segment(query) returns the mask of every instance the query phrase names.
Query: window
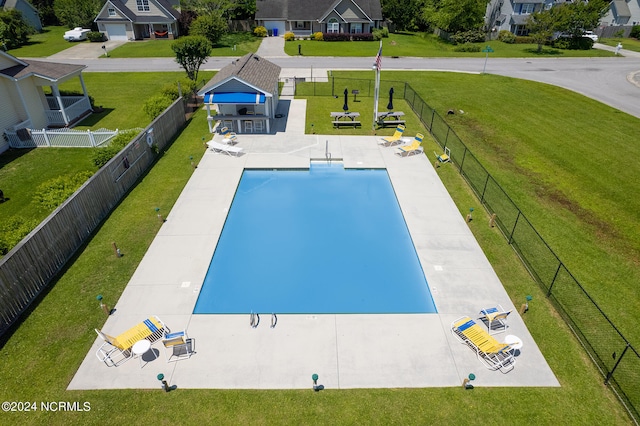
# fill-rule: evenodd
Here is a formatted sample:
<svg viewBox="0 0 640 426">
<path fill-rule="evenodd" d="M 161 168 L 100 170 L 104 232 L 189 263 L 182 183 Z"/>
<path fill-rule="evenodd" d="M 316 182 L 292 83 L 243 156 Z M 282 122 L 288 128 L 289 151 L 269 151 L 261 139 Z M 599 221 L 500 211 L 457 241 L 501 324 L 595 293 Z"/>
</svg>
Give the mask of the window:
<svg viewBox="0 0 640 426">
<path fill-rule="evenodd" d="M 148 0 L 136 0 L 137 8 L 138 11 L 146 11 L 146 12 L 150 11 L 149 4 Z"/>
<path fill-rule="evenodd" d="M 351 33 L 358 33 L 356 34 L 362 33 L 362 23 L 352 23 L 351 26 Z"/>
<path fill-rule="evenodd" d="M 535 8 L 535 4 L 525 3 L 524 2 L 521 6 L 521 14 L 529 14 L 533 13 Z"/>
<path fill-rule="evenodd" d="M 116 13 L 114 8 L 108 8 L 108 16 L 116 16 Z"/>
<path fill-rule="evenodd" d="M 339 24 L 336 18 L 332 18 L 328 21 L 327 26 L 327 32 L 330 33 L 338 33 L 339 31 Z"/>
<path fill-rule="evenodd" d="M 301 29 L 305 28 L 305 23 L 302 21 L 296 21 L 295 26 L 296 29 Z"/>
<path fill-rule="evenodd" d="M 513 30 L 511 31 L 517 36 L 527 36 L 529 32 L 528 27 L 527 29 L 526 25 L 515 25 Z"/>
</svg>

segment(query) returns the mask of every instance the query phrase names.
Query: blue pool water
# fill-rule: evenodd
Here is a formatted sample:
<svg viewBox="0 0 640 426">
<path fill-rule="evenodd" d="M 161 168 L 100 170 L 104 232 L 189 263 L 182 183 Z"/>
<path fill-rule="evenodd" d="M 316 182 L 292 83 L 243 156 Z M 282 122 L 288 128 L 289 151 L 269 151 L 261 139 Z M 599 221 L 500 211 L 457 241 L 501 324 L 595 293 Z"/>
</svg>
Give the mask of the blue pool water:
<svg viewBox="0 0 640 426">
<path fill-rule="evenodd" d="M 431 313 L 436 311 L 428 286 L 386 170 L 345 170 L 340 163 L 319 163 L 306 170 L 245 170 L 241 179 L 194 310 L 196 314 L 275 313 Z"/>
</svg>

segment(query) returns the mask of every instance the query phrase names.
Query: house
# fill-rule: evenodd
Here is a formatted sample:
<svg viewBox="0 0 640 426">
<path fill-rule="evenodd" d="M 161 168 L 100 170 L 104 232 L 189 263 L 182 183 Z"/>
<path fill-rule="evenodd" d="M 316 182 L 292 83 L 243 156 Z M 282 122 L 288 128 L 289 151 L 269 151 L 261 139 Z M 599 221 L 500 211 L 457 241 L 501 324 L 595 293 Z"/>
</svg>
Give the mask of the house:
<svg viewBox="0 0 640 426">
<path fill-rule="evenodd" d="M 488 3 L 485 20 L 487 28 L 489 28 L 492 34 L 492 38 L 497 38 L 499 32 L 503 30 L 507 30 L 518 36 L 523 36 L 528 35 L 527 20 L 532 13 L 548 9 L 554 4 L 554 0 L 492 0 Z"/>
<path fill-rule="evenodd" d="M 609 10 L 601 20 L 600 24 L 605 26 L 610 25 L 614 25 L 618 26 L 622 25 L 627 26 L 640 25 L 640 2 L 637 0 L 613 0 L 610 4 Z"/>
<path fill-rule="evenodd" d="M 173 39 L 178 36 L 179 0 L 107 0 L 94 21 L 98 27 L 98 31 L 103 32 L 109 40 L 121 41 L 164 38 Z"/>
<path fill-rule="evenodd" d="M 41 32 L 43 28 L 37 9 L 33 6 L 26 0 L 0 0 L 0 9 L 9 10 L 15 9 L 21 12 L 23 19 L 37 31 Z"/>
<path fill-rule="evenodd" d="M 291 32 L 297 35 L 309 35 L 316 32 L 331 33 L 370 33 L 373 29 L 381 26 L 382 14 L 380 0 L 257 0 L 255 19 L 258 25 L 262 25 L 273 33 L 282 35 L 286 32 Z"/>
<path fill-rule="evenodd" d="M 22 141 L 30 137 L 28 132 L 23 129 L 41 129 L 51 127 L 65 127 L 77 121 L 91 112 L 91 105 L 81 72 L 87 65 L 74 65 L 23 59 L 19 59 L 0 50 L 0 100 L 0 135 L 0 153 L 8 149 L 11 138 L 18 137 Z M 58 85 L 75 78 L 79 79 L 83 92 L 83 96 L 61 96 Z"/>
<path fill-rule="evenodd" d="M 222 120 L 222 125 L 238 133 L 263 132 L 270 133 L 279 100 L 278 84 L 281 67 L 253 53 L 249 53 L 221 69 L 197 94 L 203 97 L 207 109 L 209 128 L 210 133 L 214 131 L 214 121 Z M 212 115 L 211 105 L 217 105 L 215 115 Z"/>
</svg>

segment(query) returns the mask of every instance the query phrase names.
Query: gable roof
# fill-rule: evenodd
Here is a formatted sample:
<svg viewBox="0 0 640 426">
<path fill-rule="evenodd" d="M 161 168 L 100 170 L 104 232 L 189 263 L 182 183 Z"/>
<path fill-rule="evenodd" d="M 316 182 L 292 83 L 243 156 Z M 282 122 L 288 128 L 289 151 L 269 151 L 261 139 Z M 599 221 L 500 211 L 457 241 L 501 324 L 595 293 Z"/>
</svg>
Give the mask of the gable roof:
<svg viewBox="0 0 640 426">
<path fill-rule="evenodd" d="M 94 21 L 116 21 L 112 18 L 102 18 L 100 17 L 105 9 L 111 6 L 118 10 L 126 19 L 132 22 L 157 22 L 178 20 L 180 17 L 180 12 L 171 6 L 173 5 L 166 0 L 149 0 L 152 2 L 156 3 L 159 9 L 164 10 L 165 14 L 160 16 L 157 15 L 153 16 L 146 13 L 142 15 L 138 15 L 135 11 L 126 6 L 124 1 L 120 0 L 108 0 L 103 6 Z"/>
<path fill-rule="evenodd" d="M 242 81 L 265 93 L 272 94 L 278 82 L 281 67 L 253 53 L 249 53 L 221 69 L 200 91 L 199 94 L 204 94 L 214 89 L 223 83 L 234 78 Z"/>
<path fill-rule="evenodd" d="M 317 21 L 328 14 L 343 1 L 352 2 L 367 16 L 372 20 L 382 20 L 382 14 L 380 0 L 273 0 L 257 0 L 256 5 L 257 9 L 254 17 L 258 20 L 299 20 L 297 21 L 313 20 Z"/>
<path fill-rule="evenodd" d="M 16 65 L 0 70 L 0 75 L 14 80 L 18 80 L 32 76 L 36 76 L 54 81 L 73 75 L 86 68 L 86 65 L 77 65 L 22 59 L 18 59 L 6 53 L 0 51 L 0 54 L 8 56 L 16 62 Z"/>
</svg>

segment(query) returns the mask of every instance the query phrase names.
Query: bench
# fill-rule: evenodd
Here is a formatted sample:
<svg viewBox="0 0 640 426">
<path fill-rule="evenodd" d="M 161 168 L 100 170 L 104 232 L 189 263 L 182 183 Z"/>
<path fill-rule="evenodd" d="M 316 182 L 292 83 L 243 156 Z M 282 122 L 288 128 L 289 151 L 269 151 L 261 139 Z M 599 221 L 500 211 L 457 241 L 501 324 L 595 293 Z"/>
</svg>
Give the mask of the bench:
<svg viewBox="0 0 640 426">
<path fill-rule="evenodd" d="M 338 128 L 341 126 L 351 126 L 356 127 L 361 126 L 361 122 L 359 121 L 350 121 L 344 120 L 346 121 L 332 121 L 334 127 Z"/>
<path fill-rule="evenodd" d="M 405 125 L 406 121 L 404 120 L 379 120 L 377 124 L 383 127 L 390 126 L 394 126 L 401 125 L 399 124 Z"/>
</svg>

